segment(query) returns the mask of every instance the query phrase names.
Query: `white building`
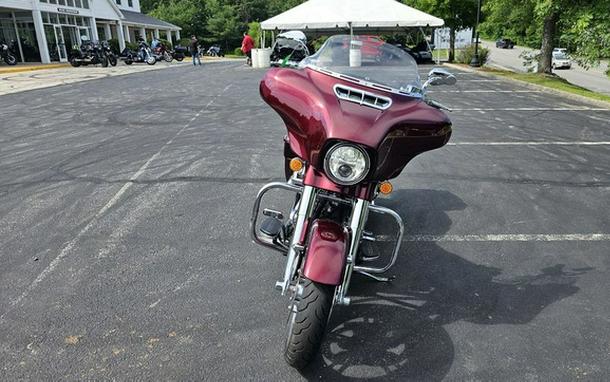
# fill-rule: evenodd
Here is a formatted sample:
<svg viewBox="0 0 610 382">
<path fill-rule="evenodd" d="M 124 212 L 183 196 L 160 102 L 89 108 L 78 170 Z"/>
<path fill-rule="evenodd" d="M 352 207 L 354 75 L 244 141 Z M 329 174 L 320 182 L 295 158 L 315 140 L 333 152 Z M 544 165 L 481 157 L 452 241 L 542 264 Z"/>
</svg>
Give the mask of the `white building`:
<svg viewBox="0 0 610 382">
<path fill-rule="evenodd" d="M 125 46 L 125 42 L 135 42 L 140 36 L 150 40 L 154 37 L 175 41 L 180 39 L 180 27 L 171 24 L 141 13 L 139 0 L 0 0 L 0 41 L 12 45 L 13 50 L 22 62 L 30 61 L 48 63 L 54 61 L 65 62 L 72 47 L 81 43 L 81 36 L 86 36 L 95 41 L 112 39 L 118 39 L 121 51 Z"/>
</svg>

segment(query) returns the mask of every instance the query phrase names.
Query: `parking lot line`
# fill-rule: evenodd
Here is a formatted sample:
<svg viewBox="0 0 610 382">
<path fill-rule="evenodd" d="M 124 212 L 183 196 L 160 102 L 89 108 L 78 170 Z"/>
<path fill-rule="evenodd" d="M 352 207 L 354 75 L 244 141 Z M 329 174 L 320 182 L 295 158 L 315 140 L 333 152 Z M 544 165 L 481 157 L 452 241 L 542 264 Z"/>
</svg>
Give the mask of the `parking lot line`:
<svg viewBox="0 0 610 382">
<path fill-rule="evenodd" d="M 402 242 L 562 242 L 591 241 L 610 241 L 610 234 L 600 233 L 590 233 L 588 234 L 477 234 L 455 235 L 428 235 L 424 234 L 418 235 L 405 235 Z M 391 235 L 376 235 L 375 240 L 381 242 L 391 242 L 395 241 L 395 236 Z"/>
<path fill-rule="evenodd" d="M 530 107 L 532 108 L 525 107 L 521 108 L 517 107 L 515 108 L 453 108 L 452 111 L 610 111 L 610 108 L 602 108 L 580 107 Z"/>
<path fill-rule="evenodd" d="M 459 146 L 463 145 L 474 146 L 537 146 L 546 145 L 569 146 L 601 146 L 610 145 L 610 141 L 546 141 L 548 142 L 540 141 L 524 141 L 522 142 L 515 141 L 511 142 L 451 142 L 446 145 L 453 146 Z"/>
<path fill-rule="evenodd" d="M 484 89 L 480 89 L 476 90 L 439 90 L 427 91 L 430 93 L 542 93 L 542 90 L 504 90 Z"/>
</svg>

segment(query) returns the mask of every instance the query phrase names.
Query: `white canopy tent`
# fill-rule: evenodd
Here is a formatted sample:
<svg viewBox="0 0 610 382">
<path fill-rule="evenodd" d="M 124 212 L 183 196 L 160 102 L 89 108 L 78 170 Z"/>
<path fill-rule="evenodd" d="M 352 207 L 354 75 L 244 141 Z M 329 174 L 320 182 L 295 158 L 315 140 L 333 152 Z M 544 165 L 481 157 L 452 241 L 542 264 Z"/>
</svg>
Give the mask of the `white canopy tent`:
<svg viewBox="0 0 610 382">
<path fill-rule="evenodd" d="M 261 23 L 261 29 L 266 30 L 300 30 L 305 32 L 310 31 L 319 33 L 336 31 L 338 29 L 348 29 L 352 31 L 364 30 L 369 31 L 382 31 L 386 32 L 399 31 L 412 27 L 439 27 L 444 25 L 443 20 L 393 0 L 310 0 L 304 3 Z"/>
</svg>

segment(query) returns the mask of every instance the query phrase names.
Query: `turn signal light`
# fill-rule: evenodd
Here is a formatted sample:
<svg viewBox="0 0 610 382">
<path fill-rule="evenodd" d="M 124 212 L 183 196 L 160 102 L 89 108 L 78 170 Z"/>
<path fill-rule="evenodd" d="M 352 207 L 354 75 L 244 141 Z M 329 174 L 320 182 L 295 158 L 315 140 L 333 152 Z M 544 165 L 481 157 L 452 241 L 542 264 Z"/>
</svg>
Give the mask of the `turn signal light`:
<svg viewBox="0 0 610 382">
<path fill-rule="evenodd" d="M 296 172 L 300 171 L 304 166 L 304 164 L 302 160 L 296 157 L 290 160 L 289 165 L 291 171 Z"/>
<path fill-rule="evenodd" d="M 393 187 L 391 183 L 387 181 L 383 181 L 385 182 L 380 183 L 379 188 L 379 192 L 382 194 L 386 195 L 390 194 L 393 190 Z"/>
</svg>

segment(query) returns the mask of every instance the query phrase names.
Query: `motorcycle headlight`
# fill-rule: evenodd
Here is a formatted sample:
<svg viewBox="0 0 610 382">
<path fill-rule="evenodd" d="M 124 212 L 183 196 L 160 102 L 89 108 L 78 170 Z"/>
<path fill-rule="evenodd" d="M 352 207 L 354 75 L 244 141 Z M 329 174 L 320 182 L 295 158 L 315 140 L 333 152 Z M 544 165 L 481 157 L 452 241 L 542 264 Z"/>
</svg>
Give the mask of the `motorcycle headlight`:
<svg viewBox="0 0 610 382">
<path fill-rule="evenodd" d="M 370 166 L 370 160 L 368 154 L 360 147 L 349 144 L 339 143 L 329 149 L 325 157 L 324 165 L 326 174 L 335 182 L 342 185 L 353 185 L 358 183 L 366 177 Z"/>
</svg>

